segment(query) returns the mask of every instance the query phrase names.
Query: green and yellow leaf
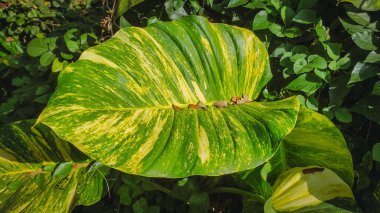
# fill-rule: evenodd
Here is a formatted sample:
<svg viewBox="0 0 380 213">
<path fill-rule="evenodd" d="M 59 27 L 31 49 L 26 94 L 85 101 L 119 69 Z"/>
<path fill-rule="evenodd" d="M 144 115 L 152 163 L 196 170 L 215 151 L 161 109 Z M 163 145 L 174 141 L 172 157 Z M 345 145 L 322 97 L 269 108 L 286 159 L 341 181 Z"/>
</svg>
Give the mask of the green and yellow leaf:
<svg viewBox="0 0 380 213">
<path fill-rule="evenodd" d="M 329 169 L 317 166 L 309 166 L 307 167 L 299 167 L 293 168 L 281 174 L 277 180 L 273 187 L 273 195 L 266 205 L 266 212 L 348 212 L 359 212 L 350 188 L 339 176 Z M 270 211 L 270 206 L 267 205 L 271 205 L 273 211 Z"/>
<path fill-rule="evenodd" d="M 103 196 L 105 189 L 103 188 L 104 180 L 98 171 L 88 173 L 86 168 L 90 161 L 82 154 L 75 149 L 71 148 L 70 144 L 58 138 L 50 129 L 43 125 L 39 124 L 33 127 L 35 120 L 27 120 L 0 127 L 0 212 L 68 212 L 76 205 L 89 205 L 95 203 Z M 86 193 L 86 196 L 81 196 L 82 191 L 92 191 L 92 194 Z M 106 170 L 103 170 L 104 174 L 108 174 Z M 59 172 L 55 172 L 58 168 Z"/>
<path fill-rule="evenodd" d="M 301 106 L 298 116 L 296 125 L 290 134 L 286 136 L 282 142 L 276 155 L 267 163 L 262 167 L 259 167 L 252 171 L 245 172 L 237 176 L 238 180 L 242 180 L 250 186 L 252 190 L 266 198 L 270 197 L 272 193 L 271 187 L 281 173 L 295 167 L 303 167 L 311 165 L 317 165 L 324 168 L 328 168 L 333 171 L 350 186 L 352 186 L 354 179 L 352 158 L 342 135 L 330 120 L 324 116 L 320 114 Z M 330 207 L 326 204 L 322 204 L 327 208 Z"/>
<path fill-rule="evenodd" d="M 53 129 L 59 137 L 70 142 L 90 157 L 104 164 L 128 173 L 148 176 L 171 177 L 182 177 L 192 175 L 220 175 L 254 168 L 271 158 L 277 149 L 281 141 L 294 127 L 300 105 L 295 97 L 271 103 L 252 102 L 220 108 L 212 106 L 215 102 L 222 100 L 229 101 L 232 97 L 246 95 L 250 99 L 256 99 L 260 91 L 271 77 L 266 48 L 251 31 L 223 24 L 209 23 L 204 17 L 190 16 L 172 22 L 157 22 L 145 28 L 132 27 L 120 30 L 115 36 L 100 45 L 85 51 L 77 62 L 70 65 L 60 74 L 58 86 L 47 107 L 40 116 L 38 120 Z M 206 104 L 203 108 L 192 105 L 188 109 L 188 104 L 195 104 L 200 101 Z"/>
<path fill-rule="evenodd" d="M 349 185 L 352 186 L 354 179 L 352 158 L 345 141 L 341 133 L 329 119 L 322 115 L 306 108 L 307 107 L 301 107 L 295 127 L 290 134 L 286 136 L 281 145 L 279 151 L 274 158 L 270 161 L 275 171 L 284 171 L 291 168 L 312 165 L 317 165 L 328 168 L 335 172 L 342 179 Z"/>
</svg>

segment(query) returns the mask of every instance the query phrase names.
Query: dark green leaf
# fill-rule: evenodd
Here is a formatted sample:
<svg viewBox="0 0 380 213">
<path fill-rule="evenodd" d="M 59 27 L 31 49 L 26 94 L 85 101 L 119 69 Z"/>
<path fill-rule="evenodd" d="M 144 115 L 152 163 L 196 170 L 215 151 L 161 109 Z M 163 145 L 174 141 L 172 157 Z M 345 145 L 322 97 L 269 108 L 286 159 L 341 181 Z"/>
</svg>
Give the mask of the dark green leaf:
<svg viewBox="0 0 380 213">
<path fill-rule="evenodd" d="M 340 49 L 341 47 L 339 43 L 328 42 L 324 42 L 322 43 L 327 52 L 328 56 L 334 60 L 338 60 L 340 56 Z"/>
<path fill-rule="evenodd" d="M 42 95 L 37 97 L 38 98 L 33 99 L 34 102 L 42 104 L 46 104 L 48 101 L 50 97 L 50 94 L 46 94 Z"/>
<path fill-rule="evenodd" d="M 340 69 L 348 69 L 350 67 L 351 63 L 351 59 L 349 57 L 345 56 L 346 57 L 341 58 L 337 61 L 337 65 L 339 68 Z"/>
<path fill-rule="evenodd" d="M 308 53 L 308 48 L 306 46 L 302 45 L 296 45 L 292 47 L 291 52 L 293 54 L 303 54 L 307 55 L 309 52 Z"/>
<path fill-rule="evenodd" d="M 39 56 L 48 51 L 49 51 L 48 45 L 45 41 L 44 39 L 40 38 L 35 38 L 29 42 L 27 47 L 27 51 L 30 56 L 35 57 Z"/>
<path fill-rule="evenodd" d="M 365 30 L 365 28 L 363 26 L 350 23 L 351 22 L 344 20 L 346 19 L 340 18 L 339 19 L 346 31 L 350 33 L 351 34 L 358 32 L 361 32 Z"/>
<path fill-rule="evenodd" d="M 119 23 L 120 28 L 132 27 L 130 26 L 132 26 L 128 21 L 125 17 L 124 19 L 124 16 L 120 16 Z"/>
<path fill-rule="evenodd" d="M 277 36 L 278 37 L 284 37 L 283 30 L 282 26 L 278 24 L 274 23 L 270 24 L 269 28 L 270 32 L 271 32 Z"/>
<path fill-rule="evenodd" d="M 291 8 L 287 6 L 283 6 L 281 9 L 281 17 L 285 25 L 287 25 L 291 24 L 292 20 L 295 15 L 295 13 Z"/>
<path fill-rule="evenodd" d="M 340 69 L 340 64 L 336 61 L 331 61 L 328 66 L 329 69 L 335 71 Z"/>
<path fill-rule="evenodd" d="M 265 10 L 261 10 L 263 11 L 258 12 L 255 17 L 253 21 L 252 28 L 254 30 L 260 30 L 269 28 L 271 25 L 271 24 L 268 19 L 268 14 Z"/>
<path fill-rule="evenodd" d="M 41 95 L 49 91 L 50 90 L 50 86 L 48 85 L 40 85 L 42 86 L 38 86 L 35 92 L 35 95 Z"/>
<path fill-rule="evenodd" d="M 56 57 L 54 53 L 50 51 L 45 53 L 40 57 L 40 64 L 43 66 L 47 66 L 51 64 Z"/>
<path fill-rule="evenodd" d="M 198 13 L 202 7 L 197 0 L 190 0 L 191 7 L 192 7 L 195 13 Z"/>
<path fill-rule="evenodd" d="M 320 81 L 318 77 L 313 74 L 307 73 L 309 74 L 303 74 L 298 77 L 287 85 L 286 88 L 292 90 L 298 91 L 302 91 L 308 94 L 312 94 L 316 91 L 322 86 L 322 82 Z"/>
<path fill-rule="evenodd" d="M 334 113 L 331 109 L 330 107 L 326 107 L 322 109 L 322 114 L 326 116 L 328 119 L 332 120 L 334 117 Z"/>
<path fill-rule="evenodd" d="M 56 42 L 58 38 L 56 37 L 52 37 L 50 38 L 46 38 L 45 41 L 48 45 L 49 50 L 53 51 L 56 47 Z"/>
<path fill-rule="evenodd" d="M 308 72 L 312 70 L 313 68 L 309 66 L 308 65 L 307 61 L 305 59 L 301 58 L 300 58 L 296 60 L 293 66 L 294 73 L 296 74 L 300 74 Z"/>
<path fill-rule="evenodd" d="M 357 32 L 353 34 L 352 35 L 352 40 L 361 48 L 365 50 L 376 50 L 377 48 L 373 43 L 372 38 L 373 34 L 372 31 L 368 30 L 364 30 L 366 31 Z"/>
<path fill-rule="evenodd" d="M 293 19 L 293 21 L 298 23 L 305 24 L 309 24 L 313 23 L 317 20 L 316 18 L 316 14 L 314 10 L 308 9 L 303 9 L 298 12 L 297 13 Z"/>
<path fill-rule="evenodd" d="M 318 22 L 315 28 L 316 33 L 318 37 L 321 42 L 329 40 L 329 35 L 327 31 L 326 27 L 323 26 L 322 21 L 322 20 Z"/>
<path fill-rule="evenodd" d="M 124 205 L 128 206 L 132 204 L 132 199 L 130 195 L 131 193 L 131 187 L 129 185 L 125 184 L 123 184 L 117 189 L 117 193 L 119 196 L 119 202 Z"/>
<path fill-rule="evenodd" d="M 68 175 L 72 168 L 72 162 L 66 162 L 59 164 L 55 170 L 53 174 L 53 176 L 59 176 L 66 177 Z"/>
<path fill-rule="evenodd" d="M 372 95 L 380 96 L 380 81 L 377 81 L 373 87 L 371 94 Z"/>
<path fill-rule="evenodd" d="M 145 0 L 117 0 L 114 5 L 113 12 L 114 10 L 114 17 L 116 18 L 120 16 L 124 13 L 130 8 L 144 1 Z"/>
<path fill-rule="evenodd" d="M 207 213 L 210 206 L 209 195 L 205 192 L 194 192 L 190 195 L 189 202 L 190 207 L 189 212 L 192 213 Z"/>
<path fill-rule="evenodd" d="M 146 212 L 153 213 L 158 213 L 160 212 L 160 208 L 157 206 L 148 206 L 148 204 L 145 198 L 141 198 L 138 200 L 132 205 L 134 213 L 148 213 Z"/>
<path fill-rule="evenodd" d="M 325 59 L 318 55 L 310 55 L 308 58 L 308 66 L 319 69 L 323 69 L 327 68 L 327 63 Z"/>
<path fill-rule="evenodd" d="M 297 11 L 304 9 L 309 9 L 314 7 L 318 1 L 319 0 L 300 0 L 298 6 Z"/>
<path fill-rule="evenodd" d="M 371 51 L 366 58 L 364 62 L 367 63 L 376 63 L 380 62 L 380 54 L 376 53 L 375 51 Z"/>
<path fill-rule="evenodd" d="M 62 58 L 66 59 L 67 60 L 71 60 L 74 56 L 72 54 L 68 53 L 69 54 L 62 52 L 61 53 Z"/>
<path fill-rule="evenodd" d="M 249 0 L 230 0 L 227 6 L 227 8 L 231 8 L 243 5 L 249 2 Z"/>
<path fill-rule="evenodd" d="M 320 78 L 326 82 L 329 82 L 329 77 L 331 76 L 329 71 L 325 70 L 314 69 L 314 73 Z"/>
<path fill-rule="evenodd" d="M 335 116 L 337 120 L 343 123 L 348 123 L 352 122 L 352 116 L 350 112 L 347 108 L 340 108 L 335 111 Z"/>
<path fill-rule="evenodd" d="M 373 164 L 373 159 L 370 151 L 368 151 L 362 158 L 356 176 L 359 178 L 357 178 L 355 190 L 358 191 L 362 190 L 368 187 L 371 183 L 371 179 L 368 177 L 371 170 L 372 170 Z"/>
<path fill-rule="evenodd" d="M 376 75 L 379 71 L 379 68 L 373 65 L 365 63 L 357 63 L 354 67 L 351 73 L 350 79 L 348 83 L 350 84 L 365 80 Z"/>
<path fill-rule="evenodd" d="M 270 4 L 272 4 L 272 7 L 273 5 L 275 9 L 278 10 L 280 9 L 282 5 L 282 1 L 280 0 L 269 0 Z"/>
<path fill-rule="evenodd" d="M 264 2 L 258 1 L 252 1 L 243 6 L 246 8 L 253 9 L 261 9 L 265 7 L 265 6 Z"/>
<path fill-rule="evenodd" d="M 307 55 L 302 53 L 298 53 L 296 54 L 292 53 L 295 54 L 291 56 L 290 59 L 292 62 L 296 62 L 297 60 L 304 59 L 306 62 L 306 59 Z"/>
<path fill-rule="evenodd" d="M 245 174 L 237 180 L 242 180 L 243 182 L 251 187 L 254 193 L 260 195 L 264 201 L 265 200 L 267 199 L 271 196 L 272 192 L 272 189 L 270 183 L 269 185 L 268 175 L 272 170 L 271 164 L 268 162 L 261 166 L 257 168 L 256 168 L 247 175 Z"/>
<path fill-rule="evenodd" d="M 66 45 L 69 51 L 74 53 L 78 51 L 79 50 L 79 46 L 77 42 L 75 41 L 69 40 L 65 40 Z"/>
<path fill-rule="evenodd" d="M 352 111 L 363 115 L 370 120 L 374 121 L 380 125 L 380 96 L 368 96 L 363 98 L 352 107 L 351 110 Z"/>
<path fill-rule="evenodd" d="M 329 84 L 329 105 L 333 107 L 339 108 L 343 102 L 343 101 L 346 96 L 350 91 L 351 90 L 351 86 L 348 86 L 348 82 L 350 77 L 349 75 L 344 75 L 343 77 L 337 78 Z"/>
<path fill-rule="evenodd" d="M 262 203 L 258 202 L 257 199 L 250 198 L 248 197 L 244 197 L 242 203 L 243 201 L 243 208 L 241 213 L 260 213 L 264 212 L 264 209 Z"/>
<path fill-rule="evenodd" d="M 347 14 L 350 18 L 358 24 L 363 25 L 361 26 L 365 26 L 369 24 L 370 20 L 370 15 L 369 17 L 368 13 L 364 12 L 354 11 L 356 12 L 352 11 L 348 11 Z"/>
<path fill-rule="evenodd" d="M 379 162 L 380 164 L 380 143 L 376 143 L 372 148 L 372 154 L 373 160 Z"/>
<path fill-rule="evenodd" d="M 302 35 L 302 33 L 301 29 L 295 26 L 290 26 L 292 27 L 287 27 L 285 30 L 284 35 L 289 38 L 293 38 L 298 37 Z"/>
</svg>

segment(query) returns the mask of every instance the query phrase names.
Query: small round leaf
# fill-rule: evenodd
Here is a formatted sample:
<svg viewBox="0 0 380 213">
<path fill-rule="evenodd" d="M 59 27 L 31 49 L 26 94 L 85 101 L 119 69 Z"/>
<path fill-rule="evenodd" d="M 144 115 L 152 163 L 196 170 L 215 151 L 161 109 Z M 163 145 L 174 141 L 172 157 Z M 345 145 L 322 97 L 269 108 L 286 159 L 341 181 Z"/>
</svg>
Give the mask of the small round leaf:
<svg viewBox="0 0 380 213">
<path fill-rule="evenodd" d="M 27 50 L 27 52 L 30 56 L 35 57 L 37 57 L 45 53 L 49 50 L 48 48 L 48 44 L 46 43 L 44 39 L 40 38 L 36 38 L 32 40 L 28 43 Z"/>
</svg>

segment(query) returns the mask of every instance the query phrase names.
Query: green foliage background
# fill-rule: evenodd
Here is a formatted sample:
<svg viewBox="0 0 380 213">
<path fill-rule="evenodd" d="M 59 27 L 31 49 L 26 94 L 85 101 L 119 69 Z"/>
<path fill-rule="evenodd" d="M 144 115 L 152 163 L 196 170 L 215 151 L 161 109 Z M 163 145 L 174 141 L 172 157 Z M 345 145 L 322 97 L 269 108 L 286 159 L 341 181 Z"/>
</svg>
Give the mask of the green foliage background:
<svg viewBox="0 0 380 213">
<path fill-rule="evenodd" d="M 26 1 L 2 0 L 0 6 L 0 122 L 4 124 L 28 118 L 36 118 L 44 107 L 55 87 L 58 73 L 67 64 L 76 60 L 82 51 L 107 39 L 121 27 L 134 26 L 145 26 L 158 20 L 172 20 L 187 15 L 194 14 L 206 16 L 211 22 L 222 22 L 246 28 L 254 31 L 266 45 L 269 51 L 272 71 L 274 77 L 261 95 L 261 100 L 276 100 L 296 95 L 307 108 L 322 113 L 334 122 L 344 134 L 354 160 L 355 176 L 354 194 L 358 203 L 365 212 L 373 212 L 380 207 L 380 79 L 380 15 L 377 1 L 365 1 L 361 5 L 355 1 L 351 3 L 334 1 L 302 0 L 175 0 L 145 1 L 133 7 L 123 1 L 77 0 Z M 240 197 L 247 191 L 237 191 L 231 192 L 239 195 L 221 194 L 226 187 L 238 187 L 250 191 L 254 190 L 243 183 L 236 183 L 231 175 L 213 178 L 195 177 L 175 180 L 143 178 L 124 174 L 117 181 L 109 180 L 113 186 L 106 197 L 100 202 L 90 207 L 77 207 L 74 211 L 102 211 L 169 212 L 186 210 L 202 212 L 208 209 L 228 211 L 235 210 L 250 211 L 256 207 L 256 203 Z"/>
</svg>

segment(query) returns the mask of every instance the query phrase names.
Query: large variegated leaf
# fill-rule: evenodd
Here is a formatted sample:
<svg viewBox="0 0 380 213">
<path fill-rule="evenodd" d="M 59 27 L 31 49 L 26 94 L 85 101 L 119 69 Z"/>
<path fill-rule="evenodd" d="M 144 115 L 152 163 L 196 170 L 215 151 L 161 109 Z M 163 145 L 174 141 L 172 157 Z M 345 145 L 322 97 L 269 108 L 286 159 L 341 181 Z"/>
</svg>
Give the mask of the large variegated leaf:
<svg viewBox="0 0 380 213">
<path fill-rule="evenodd" d="M 316 165 L 328 168 L 332 170 L 336 173 L 348 184 L 352 187 L 354 179 L 352 158 L 345 141 L 341 133 L 329 119 L 322 115 L 306 108 L 301 106 L 296 125 L 292 132 L 286 136 L 280 147 L 279 151 L 270 162 L 274 171 L 284 171 L 290 168 L 312 165 Z"/>
<path fill-rule="evenodd" d="M 72 207 L 77 204 L 88 205 L 95 203 L 101 198 L 105 191 L 103 175 L 108 171 L 102 170 L 103 174 L 96 170 L 93 172 L 86 172 L 86 168 L 89 163 L 88 159 L 82 154 L 75 149 L 71 148 L 67 142 L 61 140 L 49 129 L 41 124 L 31 128 L 36 120 L 29 120 L 11 124 L 0 128 L 0 212 L 69 212 Z"/>
<path fill-rule="evenodd" d="M 85 51 L 77 62 L 70 65 L 60 74 L 58 86 L 47 107 L 39 117 L 39 121 L 49 126 L 62 138 L 72 143 L 82 151 L 98 161 L 128 173 L 150 176 L 179 177 L 194 175 L 219 175 L 253 168 L 268 160 L 276 151 L 280 142 L 294 127 L 300 104 L 295 98 L 269 103 L 260 103 L 254 102 L 221 108 L 211 106 L 215 101 L 226 100 L 245 94 L 253 100 L 257 97 L 261 89 L 271 77 L 267 52 L 264 46 L 251 31 L 222 24 L 211 24 L 204 17 L 190 16 L 173 22 L 157 22 L 145 28 L 132 27 L 120 30 L 113 38 L 98 46 Z M 209 106 L 207 110 L 187 108 L 188 104 L 196 104 L 199 100 Z"/>
<path fill-rule="evenodd" d="M 284 138 L 276 155 L 266 164 L 262 167 L 259 167 L 252 171 L 241 174 L 237 176 L 237 180 L 243 179 L 245 183 L 249 185 L 251 189 L 265 198 L 269 198 L 272 193 L 271 185 L 272 185 L 280 173 L 288 170 L 294 167 L 301 167 L 311 165 L 317 165 L 330 169 L 340 176 L 349 186 L 353 186 L 353 165 L 351 156 L 344 139 L 339 131 L 332 122 L 322 115 L 310 110 L 305 107 L 301 107 L 298 116 L 296 125 L 292 132 Z"/>
</svg>

